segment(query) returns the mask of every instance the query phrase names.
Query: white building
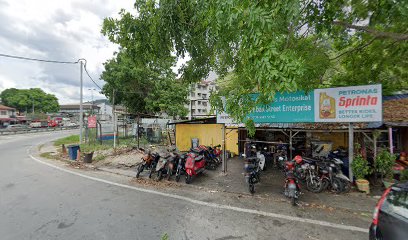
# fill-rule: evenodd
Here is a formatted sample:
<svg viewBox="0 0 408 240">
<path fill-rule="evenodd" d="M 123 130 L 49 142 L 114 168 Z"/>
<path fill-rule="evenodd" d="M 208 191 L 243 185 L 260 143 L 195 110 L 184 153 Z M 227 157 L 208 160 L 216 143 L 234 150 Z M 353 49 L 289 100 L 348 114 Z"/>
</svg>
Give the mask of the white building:
<svg viewBox="0 0 408 240">
<path fill-rule="evenodd" d="M 188 115 L 189 119 L 196 118 L 205 117 L 210 115 L 211 105 L 210 107 L 209 98 L 210 96 L 212 91 L 215 91 L 215 83 L 212 81 L 201 81 L 200 83 L 192 84 L 190 87 L 190 89 L 188 97 L 189 103 L 186 107 L 189 111 Z"/>
</svg>

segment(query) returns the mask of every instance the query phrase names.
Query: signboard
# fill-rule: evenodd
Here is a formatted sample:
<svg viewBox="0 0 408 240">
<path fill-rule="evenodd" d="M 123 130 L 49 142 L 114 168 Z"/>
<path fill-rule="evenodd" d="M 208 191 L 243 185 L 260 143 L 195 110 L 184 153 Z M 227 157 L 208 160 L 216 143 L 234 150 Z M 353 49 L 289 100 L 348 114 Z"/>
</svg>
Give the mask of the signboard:
<svg viewBox="0 0 408 240">
<path fill-rule="evenodd" d="M 96 116 L 88 116 L 88 128 L 96 128 L 96 124 L 97 122 Z"/>
<path fill-rule="evenodd" d="M 315 122 L 377 122 L 382 121 L 382 90 L 381 85 L 367 85 L 363 86 L 343 87 L 338 88 L 318 89 L 314 90 L 315 109 L 314 110 Z"/>
<path fill-rule="evenodd" d="M 381 85 L 367 85 L 361 86 L 319 89 L 316 89 L 307 94 L 302 91 L 291 93 L 277 93 L 275 97 L 275 101 L 267 105 L 257 106 L 254 111 L 249 114 L 247 117 L 253 119 L 255 123 L 297 123 L 320 122 L 377 122 L 382 121 L 382 90 Z M 234 123 L 227 113 L 217 114 L 217 123 L 223 123 L 230 124 Z"/>
<path fill-rule="evenodd" d="M 302 91 L 291 93 L 276 93 L 274 102 L 267 105 L 261 106 L 257 106 L 254 111 L 247 116 L 252 119 L 256 123 L 271 123 L 300 122 L 314 122 L 314 98 L 312 93 L 307 94 Z"/>
</svg>

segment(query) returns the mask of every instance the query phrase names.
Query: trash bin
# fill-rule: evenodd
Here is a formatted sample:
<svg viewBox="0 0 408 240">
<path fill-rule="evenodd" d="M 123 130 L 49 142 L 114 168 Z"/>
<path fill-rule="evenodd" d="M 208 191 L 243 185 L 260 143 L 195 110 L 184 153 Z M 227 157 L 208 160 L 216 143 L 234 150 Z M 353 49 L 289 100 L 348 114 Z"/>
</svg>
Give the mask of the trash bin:
<svg viewBox="0 0 408 240">
<path fill-rule="evenodd" d="M 76 160 L 77 158 L 77 152 L 80 148 L 80 146 L 78 145 L 71 145 L 67 146 L 68 150 L 68 154 L 70 159 L 72 160 Z"/>
<path fill-rule="evenodd" d="M 94 151 L 93 153 L 93 151 L 89 153 L 84 153 L 84 160 L 82 160 L 86 163 L 92 163 L 92 159 Z"/>
<path fill-rule="evenodd" d="M 199 146 L 199 139 L 197 138 L 192 138 L 191 140 L 191 144 L 192 148 L 195 148 Z"/>
</svg>

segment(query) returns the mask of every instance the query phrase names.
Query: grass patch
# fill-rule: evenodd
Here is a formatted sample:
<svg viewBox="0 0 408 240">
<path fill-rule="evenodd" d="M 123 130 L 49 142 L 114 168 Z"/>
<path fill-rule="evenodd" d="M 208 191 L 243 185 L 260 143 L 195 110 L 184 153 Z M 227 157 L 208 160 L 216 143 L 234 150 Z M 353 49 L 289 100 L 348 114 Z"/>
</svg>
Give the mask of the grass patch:
<svg viewBox="0 0 408 240">
<path fill-rule="evenodd" d="M 54 146 L 61 146 L 62 144 L 66 145 L 71 144 L 76 144 L 74 143 L 78 144 L 79 142 L 79 135 L 72 135 L 59 139 L 55 140 L 54 142 Z"/>
<path fill-rule="evenodd" d="M 106 155 L 98 154 L 97 156 L 93 158 L 93 161 L 100 161 L 104 160 L 107 156 Z"/>
</svg>

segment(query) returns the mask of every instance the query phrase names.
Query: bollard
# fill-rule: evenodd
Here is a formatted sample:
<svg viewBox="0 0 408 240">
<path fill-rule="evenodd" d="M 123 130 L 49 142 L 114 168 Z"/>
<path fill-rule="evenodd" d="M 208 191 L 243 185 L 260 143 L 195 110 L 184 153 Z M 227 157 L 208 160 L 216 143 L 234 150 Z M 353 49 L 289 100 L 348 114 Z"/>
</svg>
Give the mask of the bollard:
<svg viewBox="0 0 408 240">
<path fill-rule="evenodd" d="M 81 151 L 79 150 L 81 149 L 77 150 L 77 161 L 80 161 L 81 160 L 80 155 Z"/>
<path fill-rule="evenodd" d="M 67 151 L 65 145 L 66 144 L 62 144 L 62 153 L 65 157 L 67 155 Z"/>
</svg>

